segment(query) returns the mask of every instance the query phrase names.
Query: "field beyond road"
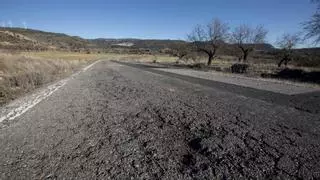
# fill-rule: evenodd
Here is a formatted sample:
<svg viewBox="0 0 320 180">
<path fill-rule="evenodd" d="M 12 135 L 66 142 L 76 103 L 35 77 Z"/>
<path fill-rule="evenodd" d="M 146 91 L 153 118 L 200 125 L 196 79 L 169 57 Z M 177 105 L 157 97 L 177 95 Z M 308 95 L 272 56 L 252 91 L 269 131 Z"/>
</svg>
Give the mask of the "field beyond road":
<svg viewBox="0 0 320 180">
<path fill-rule="evenodd" d="M 100 61 L 92 67 L 69 80 L 64 86 L 29 110 L 12 120 L 4 120 L 0 125 L 0 179 L 61 179 L 65 178 L 86 179 L 190 179 L 228 179 L 251 178 L 316 179 L 320 178 L 320 127 L 318 114 L 306 112 L 292 107 L 288 104 L 279 104 L 217 88 L 187 81 L 164 74 L 154 73 L 147 70 L 109 61 Z"/>
</svg>

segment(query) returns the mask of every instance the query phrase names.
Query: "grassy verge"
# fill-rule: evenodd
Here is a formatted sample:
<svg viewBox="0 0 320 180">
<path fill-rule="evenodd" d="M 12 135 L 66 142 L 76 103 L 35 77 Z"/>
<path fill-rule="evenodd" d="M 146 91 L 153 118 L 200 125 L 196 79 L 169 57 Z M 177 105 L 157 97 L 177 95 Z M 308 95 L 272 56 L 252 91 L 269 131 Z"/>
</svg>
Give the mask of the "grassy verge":
<svg viewBox="0 0 320 180">
<path fill-rule="evenodd" d="M 152 62 L 175 62 L 178 58 L 166 55 L 153 55 L 145 54 L 141 55 L 131 54 L 119 54 L 113 53 L 89 54 L 75 53 L 65 52 L 49 51 L 45 51 L 43 52 L 28 52 L 20 53 L 23 55 L 27 57 L 36 58 L 60 60 L 82 60 L 89 61 L 93 59 L 97 59 L 102 58 L 106 60 L 112 60 L 127 61 Z"/>
<path fill-rule="evenodd" d="M 0 56 L 0 105 L 2 105 L 22 95 L 46 84 L 57 80 L 65 77 L 71 74 L 80 68 L 90 63 L 99 58 L 99 56 L 93 55 L 77 54 L 65 53 L 61 54 L 57 53 L 24 53 L 14 54 L 2 53 Z"/>
<path fill-rule="evenodd" d="M 119 54 L 89 54 L 65 52 L 48 51 L 44 52 L 24 52 L 12 54 L 13 53 L 0 53 L 0 106 L 22 95 L 46 84 L 66 77 L 83 67 L 93 62 L 98 59 L 128 61 L 137 61 L 152 62 L 155 60 L 158 62 L 173 61 L 173 59 L 168 56 L 141 55 Z"/>
</svg>

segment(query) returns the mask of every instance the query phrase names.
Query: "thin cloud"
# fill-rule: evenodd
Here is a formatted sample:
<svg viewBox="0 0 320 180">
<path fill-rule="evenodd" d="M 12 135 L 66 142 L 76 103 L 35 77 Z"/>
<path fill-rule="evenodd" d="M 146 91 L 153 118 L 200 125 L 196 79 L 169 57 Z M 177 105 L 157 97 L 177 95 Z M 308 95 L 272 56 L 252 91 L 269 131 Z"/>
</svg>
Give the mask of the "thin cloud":
<svg viewBox="0 0 320 180">
<path fill-rule="evenodd" d="M 27 29 L 27 24 L 24 20 L 22 23 L 24 29 Z"/>
<path fill-rule="evenodd" d="M 12 28 L 13 26 L 13 24 L 11 20 L 10 19 L 7 23 L 8 27 Z"/>
</svg>

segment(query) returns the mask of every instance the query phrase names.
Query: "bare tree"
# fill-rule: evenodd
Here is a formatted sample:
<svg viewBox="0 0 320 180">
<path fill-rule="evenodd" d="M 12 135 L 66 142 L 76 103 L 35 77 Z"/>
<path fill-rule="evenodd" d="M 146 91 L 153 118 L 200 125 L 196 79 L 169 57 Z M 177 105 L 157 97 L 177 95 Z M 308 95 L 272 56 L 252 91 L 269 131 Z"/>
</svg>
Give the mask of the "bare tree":
<svg viewBox="0 0 320 180">
<path fill-rule="evenodd" d="M 206 26 L 205 27 L 200 25 L 196 26 L 192 32 L 188 36 L 189 41 L 191 41 L 199 52 L 202 52 L 208 55 L 208 59 L 207 66 L 211 65 L 212 61 L 215 57 L 217 51 L 221 46 L 228 38 L 228 32 L 229 28 L 227 24 L 222 22 L 218 19 L 214 19 Z"/>
<path fill-rule="evenodd" d="M 187 56 L 191 50 L 191 49 L 188 43 L 178 43 L 180 44 L 176 44 L 173 48 L 172 46 L 174 56 L 176 56 L 180 59 L 178 60 L 181 60 Z"/>
<path fill-rule="evenodd" d="M 278 39 L 276 43 L 281 49 L 282 53 L 282 57 L 279 63 L 278 62 L 278 67 L 279 67 L 284 63 L 285 66 L 287 66 L 288 62 L 292 60 L 293 56 L 293 48 L 295 48 L 300 42 L 301 44 L 301 39 L 299 34 L 291 34 L 285 33 L 279 38 Z"/>
<path fill-rule="evenodd" d="M 248 57 L 248 56 L 256 47 L 256 45 L 260 44 L 265 43 L 266 36 L 268 32 L 264 27 L 260 25 L 255 28 L 252 28 L 247 25 L 240 25 L 233 30 L 231 37 L 231 42 L 235 43 L 238 47 L 241 50 L 242 54 L 243 61 L 246 61 Z"/>
<path fill-rule="evenodd" d="M 312 0 L 313 3 L 317 3 L 318 4 L 317 11 L 312 16 L 310 20 L 303 23 L 303 28 L 306 33 L 305 38 L 305 39 L 309 39 L 313 38 L 315 39 L 314 42 L 316 44 L 320 43 L 320 0 Z"/>
</svg>

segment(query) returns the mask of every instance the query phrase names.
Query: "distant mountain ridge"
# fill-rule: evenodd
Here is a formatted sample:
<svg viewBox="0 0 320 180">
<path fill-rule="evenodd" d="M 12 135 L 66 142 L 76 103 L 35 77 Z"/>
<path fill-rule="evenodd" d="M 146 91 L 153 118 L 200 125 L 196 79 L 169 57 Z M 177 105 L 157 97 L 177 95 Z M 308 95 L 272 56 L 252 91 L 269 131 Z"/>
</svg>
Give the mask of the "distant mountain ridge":
<svg viewBox="0 0 320 180">
<path fill-rule="evenodd" d="M 130 46 L 125 46 L 127 47 L 141 49 L 148 49 L 158 51 L 162 49 L 169 48 L 173 48 L 177 46 L 182 44 L 186 44 L 187 42 L 180 40 L 166 40 L 146 39 L 132 39 L 128 38 L 124 39 L 110 39 L 98 38 L 100 39 L 96 39 L 88 40 L 92 43 L 97 45 L 98 47 L 103 48 L 121 47 L 125 47 L 122 45 L 126 44 L 130 44 Z"/>
<path fill-rule="evenodd" d="M 175 49 L 183 45 L 188 44 L 188 42 L 181 40 L 159 39 L 146 39 L 126 38 L 122 39 L 108 38 L 86 39 L 76 36 L 71 36 L 66 34 L 60 33 L 47 32 L 38 30 L 18 28 L 5 28 L 1 27 L 0 30 L 0 49 L 32 50 L 53 50 L 76 51 L 87 51 L 91 50 L 102 51 L 108 49 L 116 48 L 131 49 L 146 49 L 150 51 L 160 51 L 164 49 Z M 258 44 L 256 46 L 258 50 L 263 51 L 271 51 L 275 49 L 271 44 Z M 235 48 L 234 45 L 227 44 L 228 48 L 226 49 Z"/>
</svg>

